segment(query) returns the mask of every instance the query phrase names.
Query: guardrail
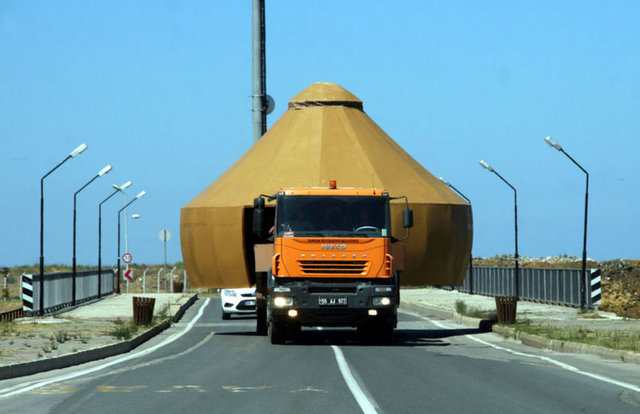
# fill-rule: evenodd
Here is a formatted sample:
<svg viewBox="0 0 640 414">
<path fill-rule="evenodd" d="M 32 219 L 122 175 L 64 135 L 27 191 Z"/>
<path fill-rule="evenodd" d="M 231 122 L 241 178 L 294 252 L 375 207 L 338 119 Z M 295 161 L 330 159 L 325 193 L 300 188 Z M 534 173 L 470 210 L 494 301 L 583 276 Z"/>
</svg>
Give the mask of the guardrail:
<svg viewBox="0 0 640 414">
<path fill-rule="evenodd" d="M 1 313 L 0 314 L 0 322 L 10 322 L 14 320 L 15 319 L 22 317 L 26 315 L 26 312 L 22 309 L 16 309 L 14 310 Z"/>
<path fill-rule="evenodd" d="M 577 307 L 581 306 L 580 278 L 582 277 L 582 270 L 575 268 L 560 269 L 556 268 L 540 268 L 520 267 L 518 280 L 519 284 L 519 298 L 523 300 L 558 305 Z M 515 282 L 514 275 L 515 271 L 513 267 L 502 267 L 474 266 L 471 271 L 467 269 L 467 275 L 462 285 L 449 287 L 465 293 L 478 294 L 489 296 L 515 296 Z M 597 306 L 600 300 L 600 269 L 587 269 L 584 303 L 587 307 Z"/>
<path fill-rule="evenodd" d="M 43 313 L 49 313 L 72 305 L 73 301 L 72 292 L 72 272 L 60 272 L 44 274 Z M 22 288 L 23 310 L 30 312 L 40 312 L 40 274 L 22 274 Z M 98 270 L 76 272 L 76 304 L 98 298 Z M 100 296 L 108 295 L 113 293 L 115 272 L 111 269 L 103 269 L 100 278 Z"/>
</svg>

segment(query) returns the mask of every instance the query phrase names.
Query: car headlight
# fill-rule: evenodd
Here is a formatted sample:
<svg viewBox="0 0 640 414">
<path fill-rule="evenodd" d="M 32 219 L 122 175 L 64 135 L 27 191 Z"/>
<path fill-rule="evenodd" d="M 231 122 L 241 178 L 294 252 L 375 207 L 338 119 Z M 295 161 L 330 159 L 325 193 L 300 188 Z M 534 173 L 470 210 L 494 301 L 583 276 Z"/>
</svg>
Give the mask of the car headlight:
<svg viewBox="0 0 640 414">
<path fill-rule="evenodd" d="M 222 292 L 222 294 L 223 296 L 234 297 L 236 296 L 236 294 L 235 290 L 231 289 L 224 289 Z"/>
<path fill-rule="evenodd" d="M 373 305 L 378 306 L 387 306 L 391 304 L 391 298 L 389 297 L 374 297 L 373 300 Z"/>
<path fill-rule="evenodd" d="M 292 306 L 293 304 L 293 299 L 294 298 L 290 297 L 277 296 L 276 298 L 275 296 L 273 302 L 274 306 L 279 307 Z"/>
</svg>

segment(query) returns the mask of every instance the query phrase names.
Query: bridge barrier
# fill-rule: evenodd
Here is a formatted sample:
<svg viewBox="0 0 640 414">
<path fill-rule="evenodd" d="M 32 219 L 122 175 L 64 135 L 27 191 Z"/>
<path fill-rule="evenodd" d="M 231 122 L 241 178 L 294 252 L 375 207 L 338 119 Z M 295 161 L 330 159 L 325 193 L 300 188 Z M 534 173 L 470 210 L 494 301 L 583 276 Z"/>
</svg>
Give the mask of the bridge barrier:
<svg viewBox="0 0 640 414">
<path fill-rule="evenodd" d="M 580 292 L 580 281 L 583 271 L 579 268 L 543 268 L 523 267 L 519 268 L 519 291 L 516 295 L 515 282 L 515 267 L 474 266 L 472 270 L 468 269 L 466 277 L 462 285 L 449 287 L 464 293 L 478 294 L 487 296 L 518 296 L 520 300 L 524 300 L 555 305 L 578 307 L 582 306 L 582 301 L 586 307 L 597 307 L 601 299 L 600 282 L 600 269 L 586 269 L 586 279 L 583 285 L 587 292 Z"/>
<path fill-rule="evenodd" d="M 71 271 L 43 274 L 44 287 L 43 302 L 43 313 L 49 313 L 73 305 L 72 288 L 73 275 Z M 98 298 L 98 288 L 101 296 L 113 294 L 115 272 L 111 269 L 103 269 L 100 278 L 100 287 L 98 287 L 98 270 L 76 272 L 76 294 L 75 303 L 77 304 Z M 22 289 L 23 311 L 36 313 L 40 311 L 40 304 L 41 286 L 39 274 L 22 274 Z"/>
</svg>

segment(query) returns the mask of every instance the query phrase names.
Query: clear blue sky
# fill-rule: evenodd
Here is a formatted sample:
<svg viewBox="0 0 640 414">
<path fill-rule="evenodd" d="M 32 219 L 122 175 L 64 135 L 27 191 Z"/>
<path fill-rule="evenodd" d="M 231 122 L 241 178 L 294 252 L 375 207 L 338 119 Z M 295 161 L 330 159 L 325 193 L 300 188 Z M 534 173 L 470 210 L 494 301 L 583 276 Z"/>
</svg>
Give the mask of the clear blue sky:
<svg viewBox="0 0 640 414">
<path fill-rule="evenodd" d="M 585 175 L 563 155 L 544 144 L 544 136 L 551 135 L 590 172 L 589 238 L 588 255 L 594 259 L 639 258 L 640 207 L 640 2 L 634 1 L 279 1 L 267 0 L 267 89 L 277 102 L 269 126 L 282 115 L 290 98 L 315 81 L 335 81 L 363 100 L 365 112 L 432 174 L 445 177 L 474 201 L 474 257 L 513 252 L 513 191 L 477 163 L 485 160 L 518 189 L 520 254 L 534 257 L 562 254 L 581 256 Z M 45 180 L 45 263 L 71 263 L 73 194 L 108 162 L 115 168 L 78 195 L 78 264 L 97 264 L 97 204 L 111 192 L 111 185 L 133 180 L 127 200 L 143 189 L 149 193 L 128 210 L 143 217 L 129 223 L 129 248 L 137 263 L 162 263 L 164 251 L 156 233 L 164 227 L 174 235 L 168 246 L 168 261 L 180 261 L 179 209 L 202 191 L 251 147 L 251 1 L 0 1 L 0 170 L 2 198 L 0 205 L 0 267 L 39 262 L 39 179 L 83 141 L 90 147 Z M 126 201 L 119 194 L 103 206 L 103 263 L 116 263 L 116 212 Z"/>
</svg>

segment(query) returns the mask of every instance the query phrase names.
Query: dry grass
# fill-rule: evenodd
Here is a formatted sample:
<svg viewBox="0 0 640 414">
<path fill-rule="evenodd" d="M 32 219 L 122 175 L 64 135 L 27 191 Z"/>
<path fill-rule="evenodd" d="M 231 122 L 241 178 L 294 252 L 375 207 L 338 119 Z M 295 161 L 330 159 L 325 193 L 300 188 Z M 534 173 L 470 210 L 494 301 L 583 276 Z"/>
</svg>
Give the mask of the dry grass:
<svg viewBox="0 0 640 414">
<path fill-rule="evenodd" d="M 640 334 L 627 332 L 598 332 L 582 328 L 575 329 L 559 328 L 533 325 L 528 321 L 519 321 L 511 327 L 518 331 L 544 337 L 550 339 L 571 342 L 575 342 L 605 347 L 610 349 L 627 351 L 640 352 Z"/>
<path fill-rule="evenodd" d="M 0 301 L 0 313 L 8 312 L 11 311 L 22 308 L 22 301 L 18 300 L 11 300 L 7 301 Z"/>
</svg>

